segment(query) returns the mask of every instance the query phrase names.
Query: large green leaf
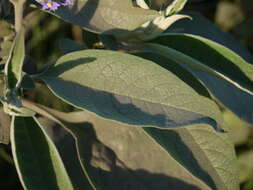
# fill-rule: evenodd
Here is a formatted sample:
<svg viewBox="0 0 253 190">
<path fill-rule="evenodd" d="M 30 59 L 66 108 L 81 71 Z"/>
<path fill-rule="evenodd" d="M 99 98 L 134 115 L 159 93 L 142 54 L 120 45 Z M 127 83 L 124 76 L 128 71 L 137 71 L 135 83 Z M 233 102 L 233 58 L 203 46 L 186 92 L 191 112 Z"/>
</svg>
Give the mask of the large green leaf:
<svg viewBox="0 0 253 190">
<path fill-rule="evenodd" d="M 57 190 L 64 189 L 72 190 L 73 187 L 60 157 L 56 148 L 54 144 L 46 134 L 41 126 L 37 122 L 35 118 L 27 117 L 26 118 L 20 117 L 13 117 L 11 128 L 11 138 L 12 150 L 15 163 L 18 173 L 20 179 L 22 184 L 25 189 L 39 189 L 37 190 L 53 189 Z"/>
<path fill-rule="evenodd" d="M 87 30 L 97 33 L 102 33 L 106 31 L 114 30 L 115 33 L 122 30 L 126 31 L 130 31 L 137 28 L 146 22 L 155 18 L 160 15 L 157 11 L 149 10 L 133 7 L 132 2 L 129 0 L 94 0 L 75 0 L 73 6 L 71 7 L 60 8 L 60 9 L 53 13 L 54 14 L 62 19 L 74 24 L 78 25 L 82 27 Z M 116 32 L 115 30 L 120 30 Z"/>
<path fill-rule="evenodd" d="M 157 36 L 171 25 L 178 20 L 187 17 L 183 15 L 173 15 L 171 13 L 170 17 L 166 17 L 160 13 L 154 10 L 148 10 L 133 6 L 132 1 L 110 0 L 86 0 L 82 1 L 80 0 L 76 0 L 74 5 L 72 7 L 62 8 L 52 13 L 66 21 L 76 24 L 82 27 L 87 30 L 97 33 L 110 34 L 115 35 L 118 41 L 128 41 L 128 42 L 149 40 Z M 184 6 L 176 7 L 175 10 L 178 10 Z M 173 14 L 175 13 L 173 8 Z M 174 5 L 177 6 L 177 3 Z"/>
<path fill-rule="evenodd" d="M 62 113 L 37 104 L 33 109 L 44 116 L 53 120 L 69 131 L 76 138 L 78 151 L 81 163 L 91 181 L 96 188 L 111 189 L 120 189 L 124 188 L 131 189 L 167 189 L 176 190 L 180 189 L 193 190 L 238 190 L 238 174 L 235 155 L 229 133 L 218 133 L 211 128 L 200 125 L 194 125 L 190 127 L 173 130 L 162 130 L 154 128 L 134 128 L 127 125 L 99 118 L 85 111 L 69 113 Z M 52 137 L 57 139 L 62 138 L 59 135 L 59 131 Z M 61 142 L 66 142 L 66 137 L 63 136 Z M 26 105 L 31 109 L 31 105 L 24 103 Z M 53 129 L 57 128 L 55 125 Z"/>
<path fill-rule="evenodd" d="M 164 128 L 169 128 L 185 126 L 195 123 L 205 123 L 210 125 L 217 129 L 220 128 L 223 122 L 221 118 L 219 110 L 215 104 L 207 98 L 201 96 L 170 72 L 152 62 L 132 55 L 102 50 L 86 50 L 65 55 L 57 61 L 54 67 L 43 75 L 39 76 L 58 97 L 71 104 L 82 109 L 86 109 L 99 115 L 106 118 L 133 125 L 144 126 L 150 126 Z"/>
<path fill-rule="evenodd" d="M 253 66 L 247 62 L 239 56 L 230 50 L 221 45 L 202 37 L 188 34 L 165 34 L 156 40 L 157 43 L 164 45 L 180 52 L 184 55 L 188 56 L 192 58 L 197 62 L 201 63 L 211 69 L 218 74 L 219 78 L 216 77 L 201 71 L 193 69 L 188 65 L 184 64 L 183 60 L 178 60 L 177 62 L 190 71 L 197 78 L 201 80 L 219 102 L 228 108 L 235 113 L 241 118 L 249 122 L 253 123 L 252 116 L 252 111 L 251 107 L 253 102 L 253 98 L 252 94 L 253 90 Z M 172 58 L 169 57 L 170 53 L 168 50 L 167 58 Z M 219 79 L 223 77 L 226 81 Z M 163 51 L 164 55 L 167 53 Z M 240 101 L 240 104 L 237 103 Z"/>
</svg>

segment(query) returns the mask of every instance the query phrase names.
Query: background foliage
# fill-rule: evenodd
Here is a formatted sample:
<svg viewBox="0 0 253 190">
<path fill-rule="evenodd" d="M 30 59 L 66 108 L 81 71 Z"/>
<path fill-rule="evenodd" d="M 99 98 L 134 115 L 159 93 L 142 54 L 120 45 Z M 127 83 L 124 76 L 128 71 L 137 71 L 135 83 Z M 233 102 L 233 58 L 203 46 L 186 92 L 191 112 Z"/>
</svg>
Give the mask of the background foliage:
<svg viewBox="0 0 253 190">
<path fill-rule="evenodd" d="M 54 17 L 40 11 L 36 11 L 26 15 L 27 28 L 27 50 L 29 55 L 33 55 L 33 59 L 38 60 L 41 67 L 44 63 L 49 62 L 62 55 L 65 50 L 64 47 L 59 44 L 59 40 L 65 38 L 69 38 L 80 44 L 84 48 L 89 47 L 87 48 L 103 49 L 103 45 L 99 41 L 97 35 L 83 30 L 77 26 L 73 26 Z M 232 35 L 239 40 L 253 53 L 253 28 L 248 26 L 253 26 L 253 4 L 252 0 L 228 0 L 210 1 L 192 1 L 192 3 L 187 5 L 187 10 L 189 11 L 193 10 L 198 11 L 214 22 L 224 31 Z M 252 162 L 253 158 L 253 127 L 240 120 L 230 112 L 224 109 L 223 114 L 225 120 L 232 128 L 233 136 L 240 167 L 240 172 L 241 190 L 249 190 L 253 189 L 253 166 Z M 4 145 L 0 145 L 0 183 L 3 189 L 22 189 L 17 176 L 10 153 L 10 147 Z M 26 95 L 27 99 L 31 99 L 48 106 L 66 112 L 72 111 L 76 109 L 55 98 L 49 90 L 42 84 L 37 84 L 40 86 L 36 90 L 30 91 Z M 12 36 L 10 31 L 5 32 L 10 35 L 5 41 L 1 40 L 0 45 L 1 49 L 8 49 L 8 40 L 11 40 Z M 1 14 L 5 14 L 6 18 L 9 19 L 8 12 L 11 12 L 11 7 L 4 3 L 5 7 L 1 6 Z M 0 5 L 7 1 L 1 0 Z M 73 46 L 73 50 L 77 47 Z M 152 5 L 155 7 L 158 5 Z"/>
</svg>

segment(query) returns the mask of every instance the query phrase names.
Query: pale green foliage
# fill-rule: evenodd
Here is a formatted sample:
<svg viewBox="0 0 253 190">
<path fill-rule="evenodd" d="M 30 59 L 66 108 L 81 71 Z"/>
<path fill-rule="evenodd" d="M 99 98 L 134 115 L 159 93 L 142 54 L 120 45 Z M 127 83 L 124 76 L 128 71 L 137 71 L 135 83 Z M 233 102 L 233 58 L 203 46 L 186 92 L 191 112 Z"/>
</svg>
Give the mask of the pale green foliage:
<svg viewBox="0 0 253 190">
<path fill-rule="evenodd" d="M 253 68 L 250 64 L 252 57 L 248 52 L 200 16 L 178 14 L 186 4 L 186 0 L 176 0 L 172 1 L 162 0 L 158 2 L 139 0 L 135 1 L 127 0 L 76 0 L 73 5 L 61 8 L 50 14 L 93 33 L 102 41 L 91 44 L 78 44 L 68 39 L 60 40 L 60 47 L 62 54 L 58 59 L 39 67 L 25 51 L 25 28 L 21 31 L 23 10 L 22 1 L 13 1 L 16 17 L 15 21 L 16 35 L 13 43 L 8 34 L 13 30 L 9 23 L 0 21 L 0 26 L 4 26 L 0 33 L 1 60 L 4 64 L 1 100 L 4 109 L 0 113 L 0 143 L 8 144 L 10 137 L 14 163 L 23 188 L 29 190 L 115 189 L 204 190 L 239 190 L 239 173 L 229 127 L 224 122 L 220 108 L 224 106 L 245 120 L 252 123 L 253 87 Z M 54 95 L 67 104 L 73 110 L 82 109 L 76 112 L 64 113 L 24 99 L 24 97 L 40 85 L 49 88 Z M 41 95 L 49 102 L 49 90 Z M 244 180 L 251 174 L 247 173 L 242 175 Z M 247 159 L 252 155 L 244 155 L 241 160 Z M 86 50 L 88 46 L 100 49 Z M 237 103 L 243 96 L 242 105 Z M 40 5 L 33 2 L 33 7 Z M 9 44 L 3 47 L 7 40 Z M 8 115 L 12 117 L 12 124 Z"/>
</svg>

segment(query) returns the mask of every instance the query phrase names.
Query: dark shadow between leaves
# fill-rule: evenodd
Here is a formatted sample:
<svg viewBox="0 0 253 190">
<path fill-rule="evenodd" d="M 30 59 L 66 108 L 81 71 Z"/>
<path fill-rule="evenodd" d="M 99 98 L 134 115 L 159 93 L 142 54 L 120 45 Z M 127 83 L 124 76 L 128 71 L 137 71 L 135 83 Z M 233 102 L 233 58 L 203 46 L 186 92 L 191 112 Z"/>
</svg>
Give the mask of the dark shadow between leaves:
<svg viewBox="0 0 253 190">
<path fill-rule="evenodd" d="M 96 131 L 91 123 L 83 122 L 85 123 L 65 123 L 72 131 L 76 136 L 78 140 L 78 145 L 81 159 L 90 177 L 95 184 L 103 189 L 114 190 L 120 189 L 125 190 L 141 190 L 148 189 L 152 190 L 156 189 L 163 190 L 201 190 L 201 189 L 180 179 L 160 173 L 154 173 L 141 169 L 134 170 L 129 168 L 118 158 L 116 153 L 109 147 L 105 145 L 97 138 Z M 44 118 L 40 120 L 45 125 L 49 134 L 56 144 L 63 159 L 65 165 L 75 185 L 75 188 L 80 190 L 87 186 L 84 183 L 84 176 L 80 168 L 81 168 L 78 160 L 73 138 L 60 126 Z M 174 158 L 183 160 L 183 165 L 187 165 L 187 162 L 190 162 L 191 168 L 185 167 L 195 175 L 198 171 L 200 175 L 208 176 L 205 180 L 209 180 L 213 183 L 211 178 L 200 166 L 189 149 L 183 143 L 177 135 L 173 131 L 168 131 L 169 135 L 166 139 L 171 138 L 167 143 L 175 143 L 174 140 L 178 144 L 174 151 L 174 153 L 170 152 Z M 213 189 L 217 189 L 214 185 L 210 185 Z M 175 146 L 175 144 L 171 144 L 171 146 Z M 99 162 L 98 166 L 95 164 Z M 197 175 L 197 177 L 203 178 Z"/>
<path fill-rule="evenodd" d="M 54 77 L 55 76 L 62 74 L 65 71 L 67 71 L 79 65 L 88 63 L 92 62 L 97 59 L 93 57 L 89 57 L 85 58 L 82 58 L 76 59 L 72 61 L 65 62 L 64 64 L 57 65 L 58 71 L 54 71 L 50 72 L 50 70 L 47 72 L 48 74 L 53 73 Z"/>
<path fill-rule="evenodd" d="M 166 149 L 173 158 L 174 158 L 182 165 L 187 169 L 195 176 L 196 176 L 202 180 L 211 187 L 212 190 L 217 190 L 217 188 L 211 176 L 206 172 L 204 168 L 202 168 L 200 164 L 193 154 L 189 147 L 183 141 L 180 136 L 179 130 L 184 130 L 186 129 L 170 130 L 161 130 L 153 128 L 145 128 L 145 131 L 149 134 Z M 170 148 L 165 148 L 168 147 Z"/>
</svg>

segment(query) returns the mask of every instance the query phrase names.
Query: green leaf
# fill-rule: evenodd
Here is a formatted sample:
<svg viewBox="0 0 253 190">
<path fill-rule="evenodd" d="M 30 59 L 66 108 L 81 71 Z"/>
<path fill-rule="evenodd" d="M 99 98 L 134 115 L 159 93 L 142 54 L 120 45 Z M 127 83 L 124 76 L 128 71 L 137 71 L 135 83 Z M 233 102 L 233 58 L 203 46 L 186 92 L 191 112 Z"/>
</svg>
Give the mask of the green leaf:
<svg viewBox="0 0 253 190">
<path fill-rule="evenodd" d="M 233 147 L 230 137 L 230 133 L 217 133 L 213 129 L 203 125 L 193 125 L 190 127 L 173 130 L 162 130 L 154 128 L 134 128 L 127 125 L 104 119 L 95 116 L 85 111 L 69 113 L 62 113 L 39 105 L 33 110 L 53 120 L 69 131 L 74 135 L 77 142 L 78 153 L 82 164 L 89 177 L 96 188 L 115 189 L 129 188 L 132 187 L 140 189 L 167 189 L 176 190 L 180 189 L 195 190 L 239 190 L 238 175 L 235 153 Z M 59 132 L 54 137 L 59 139 Z M 61 141 L 66 143 L 64 136 Z"/>
<path fill-rule="evenodd" d="M 11 50 L 5 67 L 6 83 L 6 88 L 9 89 L 14 89 L 18 87 L 22 79 L 22 69 L 25 57 L 25 47 L 24 43 L 25 43 L 24 33 L 24 29 L 21 29 L 17 34 Z"/>
<path fill-rule="evenodd" d="M 173 0 L 173 2 L 167 7 L 165 11 L 165 15 L 168 16 L 172 15 L 182 10 L 187 2 L 187 0 Z"/>
<path fill-rule="evenodd" d="M 166 34 L 155 41 L 158 43 L 164 45 L 163 55 L 170 59 L 172 58 L 171 54 L 171 50 L 179 52 L 179 56 L 175 58 L 179 64 L 189 70 L 194 76 L 202 81 L 218 101 L 240 117 L 248 122 L 253 122 L 251 115 L 252 115 L 252 111 L 251 106 L 253 102 L 252 93 L 253 95 L 253 66 L 232 51 L 225 47 L 202 37 L 188 34 Z M 193 68 L 198 64 L 213 70 L 213 72 L 203 70 L 200 71 Z M 187 64 L 190 62 L 186 59 L 182 59 L 184 56 L 194 61 L 191 65 Z M 248 98 L 246 100 L 242 100 L 242 97 Z M 240 101 L 240 106 L 237 102 Z M 212 75 L 218 76 L 218 78 Z"/>
<path fill-rule="evenodd" d="M 110 0 L 111 1 L 105 0 L 75 0 L 73 6 L 69 7 L 61 8 L 55 12 L 51 13 L 66 21 L 80 26 L 89 31 L 97 33 L 102 33 L 106 31 L 111 31 L 112 33 L 116 33 L 124 31 L 130 31 L 135 29 L 140 26 L 146 22 L 156 18 L 160 14 L 156 11 L 143 9 L 132 6 L 132 1 Z"/>
<path fill-rule="evenodd" d="M 192 14 L 181 13 L 187 15 L 192 18 L 191 20 L 187 19 L 183 19 L 175 23 L 169 28 L 167 29 L 166 33 L 184 33 L 196 35 L 201 36 L 208 39 L 218 43 L 230 49 L 238 54 L 249 63 L 253 63 L 253 57 L 249 52 L 239 41 L 229 34 L 222 31 L 213 23 L 198 13 L 190 13 Z"/>
<path fill-rule="evenodd" d="M 46 134 L 41 126 L 37 122 L 35 118 L 28 117 L 24 118 L 20 117 L 13 117 L 12 121 L 11 130 L 11 138 L 12 150 L 15 163 L 18 173 L 20 179 L 22 184 L 25 189 L 36 189 L 40 190 L 51 189 L 67 189 L 72 190 L 73 187 L 60 157 L 56 148 L 54 144 Z"/>
<path fill-rule="evenodd" d="M 68 132 L 71 131 L 67 129 L 67 131 L 60 126 L 58 125 L 54 122 L 45 117 L 39 117 L 38 120 L 41 125 L 42 125 L 46 132 L 48 134 L 55 144 L 58 150 L 62 160 L 68 173 L 74 187 L 74 189 L 78 189 L 91 190 L 95 189 L 94 186 L 90 180 L 89 177 L 80 162 L 80 158 L 78 154 L 78 148 L 77 150 L 78 143 L 75 136 L 71 133 Z M 84 123 L 83 127 L 89 126 L 89 124 L 88 123 Z M 85 129 L 83 132 L 86 133 Z"/>
<path fill-rule="evenodd" d="M 133 54 L 135 55 L 154 62 L 161 66 L 162 67 L 168 70 L 178 77 L 184 82 L 192 88 L 201 95 L 206 97 L 211 98 L 211 97 L 205 86 L 199 82 L 197 78 L 193 75 L 186 69 L 181 66 L 172 60 L 158 54 L 150 52 L 140 52 Z"/>
<path fill-rule="evenodd" d="M 133 125 L 144 126 L 150 126 L 164 128 L 170 128 L 190 125 L 194 123 L 206 123 L 219 130 L 223 122 L 217 105 L 207 98 L 201 96 L 170 72 L 150 61 L 130 55 L 111 51 L 99 50 L 86 50 L 68 54 L 60 58 L 52 69 L 40 76 L 39 76 L 57 96 L 76 107 L 89 110 L 102 117 Z"/>
<path fill-rule="evenodd" d="M 0 143 L 7 144 L 9 144 L 10 131 L 10 127 L 11 121 L 10 123 L 10 118 L 1 108 L 0 113 Z"/>
</svg>

